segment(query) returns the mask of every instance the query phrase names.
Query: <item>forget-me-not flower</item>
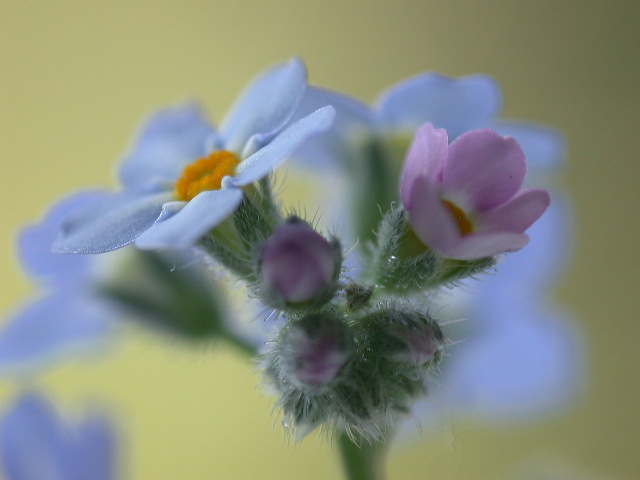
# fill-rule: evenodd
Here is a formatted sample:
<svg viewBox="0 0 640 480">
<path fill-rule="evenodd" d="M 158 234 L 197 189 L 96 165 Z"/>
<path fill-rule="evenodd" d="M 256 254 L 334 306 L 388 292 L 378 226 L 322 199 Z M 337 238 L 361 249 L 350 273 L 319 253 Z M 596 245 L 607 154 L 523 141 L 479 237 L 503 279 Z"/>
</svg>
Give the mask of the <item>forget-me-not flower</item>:
<svg viewBox="0 0 640 480">
<path fill-rule="evenodd" d="M 450 258 L 471 260 L 519 250 L 528 243 L 528 236 L 524 233 L 543 213 L 549 205 L 550 197 L 546 190 L 537 188 L 521 189 L 528 169 L 523 151 L 512 137 L 503 137 L 491 129 L 474 130 L 461 135 L 450 146 L 445 129 L 436 129 L 428 122 L 419 129 L 408 153 L 401 180 L 401 199 L 413 231 L 426 246 Z"/>
<path fill-rule="evenodd" d="M 552 192 L 551 207 L 528 231 L 530 242 L 526 248 L 510 255 L 497 266 L 498 274 L 483 277 L 481 282 L 467 281 L 465 286 L 444 292 L 437 300 L 439 312 L 453 320 L 466 320 L 448 328 L 451 341 L 460 343 L 453 346 L 441 365 L 442 374 L 426 399 L 420 402 L 415 415 L 424 425 L 444 419 L 452 412 L 474 414 L 493 420 L 515 419 L 536 412 L 544 412 L 571 398 L 579 387 L 581 372 L 579 365 L 582 352 L 578 333 L 565 312 L 546 303 L 546 297 L 566 264 L 571 226 L 570 215 L 559 194 Z M 558 132 L 550 128 L 525 122 L 500 119 L 502 99 L 498 84 L 488 76 L 474 75 L 457 79 L 433 73 L 426 73 L 403 81 L 385 91 L 372 107 L 345 95 L 316 87 L 308 88 L 298 115 L 303 115 L 320 105 L 332 104 L 337 110 L 335 122 L 329 131 L 310 140 L 295 156 L 305 164 L 320 167 L 330 165 L 343 167 L 349 175 L 365 179 L 366 169 L 381 170 L 386 174 L 373 176 L 371 186 L 377 182 L 382 186 L 377 191 L 369 186 L 363 193 L 370 196 L 369 203 L 379 202 L 382 210 L 389 208 L 389 202 L 397 200 L 400 169 L 413 137 L 420 126 L 428 122 L 438 129 L 446 129 L 449 143 L 468 131 L 490 127 L 502 135 L 514 137 L 525 153 L 530 174 L 553 173 L 560 167 L 565 154 L 564 140 Z M 375 217 L 358 232 L 366 235 L 380 218 L 375 204 L 371 209 Z M 356 210 L 359 217 L 364 215 L 361 202 Z"/>
<path fill-rule="evenodd" d="M 132 150 L 124 160 L 119 173 L 124 190 L 64 221 L 62 233 L 54 248 L 61 253 L 100 253 L 117 249 L 136 241 L 139 247 L 152 249 L 166 247 L 177 248 L 192 245 L 231 214 L 242 201 L 243 188 L 263 178 L 284 161 L 309 137 L 330 127 L 335 113 L 331 106 L 319 108 L 294 123 L 290 121 L 306 90 L 306 71 L 302 62 L 295 58 L 288 62 L 275 66 L 258 77 L 238 100 L 219 131 L 210 125 L 196 105 L 187 105 L 163 111 L 151 118 L 143 128 Z"/>
<path fill-rule="evenodd" d="M 372 107 L 346 95 L 313 86 L 308 88 L 297 115 L 303 116 L 323 105 L 333 105 L 337 112 L 334 124 L 327 133 L 320 135 L 306 143 L 297 156 L 315 166 L 324 166 L 342 162 L 354 162 L 354 155 L 367 155 L 371 152 L 362 151 L 357 142 L 373 135 L 381 139 L 397 137 L 405 137 L 397 156 L 401 164 L 412 137 L 419 126 L 429 122 L 436 128 L 447 130 L 450 143 L 463 133 L 479 128 L 491 128 L 506 136 L 513 136 L 522 147 L 530 166 L 538 171 L 557 167 L 565 154 L 564 140 L 556 130 L 527 122 L 501 119 L 502 97 L 499 86 L 491 77 L 484 75 L 475 75 L 459 78 L 453 78 L 435 73 L 423 73 L 398 83 L 383 92 Z"/>
<path fill-rule="evenodd" d="M 163 330 L 189 337 L 197 337 L 215 334 L 222 317 L 220 299 L 206 267 L 196 262 L 194 257 L 185 251 L 176 251 L 165 257 L 162 253 L 141 251 L 132 246 L 102 255 L 62 255 L 51 252 L 51 245 L 58 234 L 62 221 L 79 210 L 103 201 L 109 195 L 105 192 L 91 191 L 78 193 L 64 199 L 53 206 L 41 222 L 24 228 L 19 235 L 18 253 L 24 270 L 36 281 L 41 290 L 37 297 L 9 315 L 0 332 L 0 373 L 25 373 L 63 356 L 93 350 L 107 343 L 122 319 L 136 320 L 157 330 Z"/>
</svg>

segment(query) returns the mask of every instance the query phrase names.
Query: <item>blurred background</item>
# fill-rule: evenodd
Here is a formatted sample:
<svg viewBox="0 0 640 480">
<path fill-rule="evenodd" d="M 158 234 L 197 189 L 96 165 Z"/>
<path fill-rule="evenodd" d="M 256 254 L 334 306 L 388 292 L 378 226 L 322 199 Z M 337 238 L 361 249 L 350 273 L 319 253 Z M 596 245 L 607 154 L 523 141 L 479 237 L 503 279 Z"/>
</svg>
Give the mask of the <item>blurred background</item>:
<svg viewBox="0 0 640 480">
<path fill-rule="evenodd" d="M 503 478 L 528 463 L 578 471 L 585 478 L 640 479 L 638 448 L 640 440 L 639 377 L 638 256 L 632 252 L 640 240 L 638 132 L 640 125 L 640 2 L 602 1 L 244 2 L 26 2 L 0 1 L 0 184 L 3 206 L 0 210 L 0 311 L 7 312 L 34 289 L 21 272 L 15 256 L 14 236 L 21 225 L 38 220 L 54 199 L 81 187 L 115 185 L 113 172 L 141 119 L 157 108 L 191 98 L 201 99 L 214 119 L 220 120 L 241 88 L 258 72 L 297 53 L 306 61 L 311 82 L 372 101 L 381 90 L 407 76 L 430 70 L 454 76 L 490 73 L 502 86 L 506 116 L 553 125 L 566 134 L 569 150 L 566 168 L 558 183 L 569 192 L 574 213 L 575 247 L 568 271 L 553 298 L 573 314 L 586 346 L 587 376 L 583 394 L 567 409 L 518 427 L 454 424 L 392 453 L 389 479 L 454 479 Z M 296 446 L 287 442 L 271 411 L 273 401 L 261 391 L 252 367 L 223 348 L 190 350 L 180 342 L 140 333 L 121 339 L 103 359 L 80 359 L 49 371 L 36 382 L 64 407 L 82 407 L 87 399 L 95 399 L 115 413 L 123 436 L 123 479 L 140 480 L 340 478 L 340 468 L 329 443 L 313 436 Z M 0 382 L 0 410 L 21 386 L 11 379 Z"/>
</svg>

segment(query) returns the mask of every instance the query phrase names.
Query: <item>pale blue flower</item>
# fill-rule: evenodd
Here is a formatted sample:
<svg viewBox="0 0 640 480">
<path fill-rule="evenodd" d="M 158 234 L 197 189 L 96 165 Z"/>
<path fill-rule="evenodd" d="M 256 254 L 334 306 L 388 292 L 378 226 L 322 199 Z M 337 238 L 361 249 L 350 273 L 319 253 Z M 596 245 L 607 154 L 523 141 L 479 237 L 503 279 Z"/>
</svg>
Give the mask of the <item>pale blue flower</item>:
<svg viewBox="0 0 640 480">
<path fill-rule="evenodd" d="M 22 396 L 12 405 L 0 422 L 0 455 L 3 477 L 7 480 L 115 480 L 117 473 L 116 435 L 113 427 L 102 413 L 94 412 L 89 413 L 81 420 L 69 420 L 62 418 L 42 396 L 33 393 Z"/>
<path fill-rule="evenodd" d="M 65 354 L 82 349 L 94 349 L 109 337 L 114 327 L 113 319 L 114 313 L 111 306 L 100 300 L 89 287 L 102 260 L 90 255 L 59 255 L 51 252 L 51 246 L 58 233 L 62 219 L 82 208 L 103 200 L 106 194 L 98 192 L 85 192 L 70 197 L 57 204 L 39 224 L 27 227 L 21 231 L 18 248 L 19 257 L 25 271 L 36 280 L 43 291 L 36 300 L 28 303 L 9 315 L 0 333 L 0 373 L 23 372 Z"/>
<path fill-rule="evenodd" d="M 435 73 L 424 73 L 403 81 L 383 92 L 373 107 L 367 105 L 349 96 L 312 86 L 308 88 L 297 115 L 303 116 L 322 105 L 333 105 L 337 112 L 335 123 L 327 133 L 310 140 L 297 156 L 315 166 L 323 166 L 350 160 L 348 155 L 366 155 L 368 152 L 358 151 L 359 143 L 375 136 L 381 138 L 395 136 L 407 136 L 406 147 L 419 126 L 428 122 L 433 124 L 435 128 L 447 130 L 450 143 L 463 133 L 480 128 L 491 128 L 506 136 L 513 136 L 524 150 L 529 166 L 533 169 L 541 171 L 558 166 L 565 156 L 565 146 L 563 138 L 556 130 L 528 122 L 504 120 L 499 117 L 502 109 L 502 98 L 499 86 L 490 76 L 475 75 L 459 78 L 451 78 Z"/>
<path fill-rule="evenodd" d="M 580 336 L 569 315 L 556 306 L 550 305 L 546 298 L 566 265 L 571 227 L 570 214 L 558 195 L 552 193 L 551 208 L 528 231 L 531 243 L 519 252 L 510 254 L 497 266 L 495 275 L 482 275 L 477 282 L 469 279 L 462 287 L 447 291 L 435 300 L 434 311 L 443 320 L 465 320 L 446 328 L 454 343 L 441 367 L 442 375 L 433 380 L 428 397 L 417 405 L 415 416 L 427 432 L 430 425 L 458 415 L 474 415 L 495 421 L 512 420 L 550 411 L 573 398 L 581 387 L 583 350 Z M 564 139 L 558 132 L 550 128 L 529 123 L 501 120 L 502 99 L 499 87 L 491 77 L 476 75 L 455 79 L 432 73 L 426 73 L 401 82 L 383 93 L 373 107 L 345 95 L 315 87 L 309 87 L 297 115 L 303 115 L 320 105 L 330 104 L 336 108 L 336 120 L 329 131 L 310 140 L 295 156 L 306 165 L 322 167 L 329 165 L 344 167 L 353 179 L 366 175 L 367 167 L 375 175 L 362 195 L 367 196 L 377 181 L 386 193 L 371 199 L 371 203 L 394 200 L 400 180 L 387 177 L 400 169 L 412 137 L 419 126 L 427 122 L 446 130 L 451 142 L 465 132 L 481 128 L 491 128 L 506 136 L 513 136 L 524 150 L 531 174 L 552 173 L 561 166 L 565 155 Z M 359 203 L 353 217 L 355 222 L 364 214 Z M 388 165 L 381 169 L 374 162 L 384 162 Z M 369 223 L 359 233 L 371 230 Z M 383 211 L 389 204 L 380 204 Z"/>
<path fill-rule="evenodd" d="M 62 221 L 79 210 L 103 201 L 108 193 L 92 191 L 78 193 L 55 204 L 40 223 L 26 227 L 20 232 L 18 249 L 20 260 L 26 272 L 36 280 L 41 292 L 38 296 L 8 316 L 0 332 L 0 374 L 24 374 L 53 361 L 73 354 L 100 351 L 112 337 L 123 318 L 139 321 L 150 327 L 192 337 L 206 336 L 214 331 L 221 307 L 219 297 L 205 267 L 195 261 L 194 257 L 183 251 L 176 251 L 166 258 L 155 252 L 143 252 L 132 247 L 101 255 L 62 255 L 51 252 L 51 245 L 58 233 Z M 123 302 L 104 288 L 114 284 L 123 286 L 132 297 L 143 301 L 141 305 Z"/>
<path fill-rule="evenodd" d="M 306 90 L 306 71 L 302 62 L 295 58 L 288 62 L 275 66 L 258 77 L 238 100 L 219 131 L 210 125 L 197 105 L 185 105 L 159 112 L 146 123 L 132 149 L 123 161 L 118 175 L 125 189 L 70 218 L 63 224 L 63 233 L 53 248 L 60 253 L 100 253 L 120 248 L 137 240 L 137 245 L 142 248 L 183 247 L 193 244 L 232 213 L 243 199 L 242 188 L 262 179 L 287 158 L 309 137 L 328 128 L 333 121 L 334 111 L 331 107 L 320 108 L 293 123 L 290 121 Z M 204 189 L 187 201 L 176 196 L 176 185 L 186 167 L 214 152 L 229 151 L 241 162 L 226 172 L 220 186 L 215 189 Z"/>
</svg>

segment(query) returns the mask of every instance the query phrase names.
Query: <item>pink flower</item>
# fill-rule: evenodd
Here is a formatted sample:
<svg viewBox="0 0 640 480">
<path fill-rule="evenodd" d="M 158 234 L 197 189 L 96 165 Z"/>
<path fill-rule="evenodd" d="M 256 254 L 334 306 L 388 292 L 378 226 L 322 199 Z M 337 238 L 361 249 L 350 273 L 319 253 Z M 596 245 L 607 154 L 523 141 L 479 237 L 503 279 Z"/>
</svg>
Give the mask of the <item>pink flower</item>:
<svg viewBox="0 0 640 480">
<path fill-rule="evenodd" d="M 550 196 L 546 190 L 536 188 L 522 189 L 527 169 L 524 153 L 514 138 L 501 136 L 493 130 L 485 129 L 471 131 L 459 137 L 450 146 L 445 129 L 434 129 L 432 123 L 427 123 L 418 130 L 407 156 L 401 182 L 401 201 L 409 216 L 409 222 L 414 232 L 424 245 L 436 252 L 453 259 L 471 260 L 519 250 L 527 244 L 529 239 L 523 232 L 541 216 L 550 204 Z"/>
</svg>

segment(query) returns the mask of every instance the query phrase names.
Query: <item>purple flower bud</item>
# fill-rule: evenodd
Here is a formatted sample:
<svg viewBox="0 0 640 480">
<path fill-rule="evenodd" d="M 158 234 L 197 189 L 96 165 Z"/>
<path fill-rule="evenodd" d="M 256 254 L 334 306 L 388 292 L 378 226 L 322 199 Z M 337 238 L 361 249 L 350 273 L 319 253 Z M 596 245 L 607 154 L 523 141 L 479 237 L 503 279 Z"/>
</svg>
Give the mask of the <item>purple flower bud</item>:
<svg viewBox="0 0 640 480">
<path fill-rule="evenodd" d="M 340 267 L 341 255 L 339 243 L 335 240 L 329 242 L 306 223 L 295 216 L 278 226 L 262 247 L 259 263 L 262 284 L 260 292 L 268 304 L 279 307 L 286 305 L 299 304 L 311 301 L 328 301 L 333 294 Z"/>
<path fill-rule="evenodd" d="M 407 156 L 401 184 L 401 197 L 404 208 L 409 212 L 409 222 L 415 233 L 425 246 L 449 258 L 471 260 L 519 250 L 528 243 L 528 236 L 524 233 L 543 213 L 550 204 L 550 196 L 546 190 L 534 188 L 522 189 L 527 170 L 525 154 L 514 138 L 504 137 L 489 129 L 471 131 L 459 137 L 449 146 L 447 132 L 443 129 L 436 129 L 429 122 L 419 129 Z"/>
<path fill-rule="evenodd" d="M 369 346 L 369 350 L 395 364 L 402 364 L 412 369 L 436 364 L 440 359 L 442 351 L 445 345 L 445 338 L 442 330 L 435 319 L 423 312 L 391 308 L 384 308 L 370 314 L 359 321 L 365 343 Z"/>
<path fill-rule="evenodd" d="M 281 333 L 278 343 L 280 370 L 279 374 L 281 379 L 289 382 L 304 390 L 321 390 L 332 382 L 340 373 L 351 357 L 355 349 L 351 331 L 345 323 L 333 315 L 326 313 L 309 315 L 288 325 Z"/>
<path fill-rule="evenodd" d="M 400 351 L 392 353 L 387 356 L 391 361 L 401 363 L 418 366 L 426 365 L 439 359 L 443 343 L 442 333 L 426 323 L 420 324 L 391 326 L 387 332 L 404 344 L 404 349 Z"/>
</svg>

